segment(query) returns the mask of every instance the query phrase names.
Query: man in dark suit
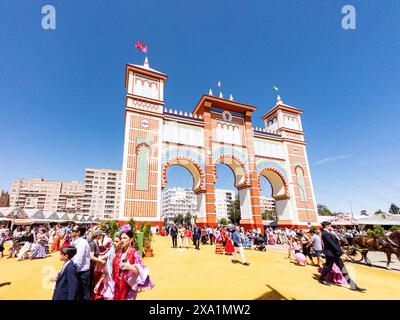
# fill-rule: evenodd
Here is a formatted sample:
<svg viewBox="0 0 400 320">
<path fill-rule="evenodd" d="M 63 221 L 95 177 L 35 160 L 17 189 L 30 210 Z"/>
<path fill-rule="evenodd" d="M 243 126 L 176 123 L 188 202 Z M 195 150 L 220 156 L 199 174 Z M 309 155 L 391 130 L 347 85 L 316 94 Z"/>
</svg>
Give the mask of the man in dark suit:
<svg viewBox="0 0 400 320">
<path fill-rule="evenodd" d="M 78 281 L 76 265 L 71 260 L 78 250 L 75 247 L 71 246 L 62 248 L 60 252 L 60 260 L 64 261 L 64 265 L 56 278 L 51 280 L 56 281 L 56 284 L 52 300 L 77 300 L 78 285 Z"/>
<path fill-rule="evenodd" d="M 334 263 L 340 269 L 344 277 L 349 284 L 351 290 L 359 291 L 361 292 L 366 291 L 366 289 L 358 287 L 356 283 L 351 279 L 347 271 L 341 258 L 343 252 L 341 248 L 337 239 L 333 236 L 331 232 L 332 226 L 330 222 L 322 222 L 321 224 L 323 228 L 321 239 L 322 237 L 324 255 L 326 256 L 326 261 L 322 270 L 319 282 L 325 285 L 329 285 L 326 281 L 327 274 L 332 268 Z"/>
<path fill-rule="evenodd" d="M 178 231 L 176 225 L 173 225 L 171 229 L 170 230 L 170 234 L 172 238 L 173 249 L 174 248 L 178 247 L 177 246 L 177 241 Z"/>
<path fill-rule="evenodd" d="M 194 244 L 196 249 L 199 250 L 199 247 L 201 235 L 202 231 L 201 230 L 198 226 L 195 225 L 193 231 L 193 238 Z"/>
</svg>

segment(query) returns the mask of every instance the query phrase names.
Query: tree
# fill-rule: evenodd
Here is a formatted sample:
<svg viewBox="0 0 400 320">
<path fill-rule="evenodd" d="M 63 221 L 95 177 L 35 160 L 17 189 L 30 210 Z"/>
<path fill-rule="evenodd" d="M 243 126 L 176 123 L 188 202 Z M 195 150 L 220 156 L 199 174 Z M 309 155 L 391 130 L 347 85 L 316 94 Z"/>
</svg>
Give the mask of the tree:
<svg viewBox="0 0 400 320">
<path fill-rule="evenodd" d="M 377 215 L 385 213 L 380 209 L 378 210 L 373 214 Z"/>
<path fill-rule="evenodd" d="M 232 224 L 239 224 L 241 219 L 240 206 L 240 200 L 238 195 L 232 203 L 228 217 Z"/>
<path fill-rule="evenodd" d="M 361 210 L 360 214 L 362 215 L 366 215 L 364 216 L 368 215 L 367 210 L 363 209 L 365 210 Z"/>
<path fill-rule="evenodd" d="M 390 205 L 389 212 L 389 213 L 394 214 L 400 214 L 400 208 L 393 203 Z"/>
<path fill-rule="evenodd" d="M 226 218 L 222 218 L 218 221 L 219 223 L 219 224 L 223 225 L 227 225 L 228 224 L 228 220 Z"/>
<path fill-rule="evenodd" d="M 107 229 L 107 230 L 112 237 L 118 232 L 120 228 L 118 224 L 115 220 L 107 220 L 109 221 L 105 221 L 100 224 L 100 228 L 103 229 Z"/>
<path fill-rule="evenodd" d="M 379 225 L 373 225 L 373 229 L 371 229 L 367 230 L 367 235 L 371 237 L 380 238 L 386 237 L 385 236 L 385 231 L 383 227 Z"/>
<path fill-rule="evenodd" d="M 139 249 L 138 245 L 137 236 L 136 223 L 133 218 L 130 218 L 128 222 L 128 223 L 131 227 L 133 233 L 133 237 L 136 250 L 137 249 Z"/>
<path fill-rule="evenodd" d="M 184 220 L 184 216 L 181 214 L 176 215 L 173 219 L 173 222 L 176 224 L 183 224 Z"/>
<path fill-rule="evenodd" d="M 183 220 L 186 225 L 190 225 L 191 223 L 192 216 L 190 212 L 187 212 Z"/>
<path fill-rule="evenodd" d="M 332 215 L 332 213 L 328 208 L 327 206 L 322 204 L 319 204 L 317 205 L 318 213 L 320 216 L 328 216 Z"/>
<path fill-rule="evenodd" d="M 277 218 L 276 208 L 271 209 L 273 210 L 266 210 L 263 212 L 262 213 L 262 219 L 265 220 L 276 220 Z"/>
</svg>

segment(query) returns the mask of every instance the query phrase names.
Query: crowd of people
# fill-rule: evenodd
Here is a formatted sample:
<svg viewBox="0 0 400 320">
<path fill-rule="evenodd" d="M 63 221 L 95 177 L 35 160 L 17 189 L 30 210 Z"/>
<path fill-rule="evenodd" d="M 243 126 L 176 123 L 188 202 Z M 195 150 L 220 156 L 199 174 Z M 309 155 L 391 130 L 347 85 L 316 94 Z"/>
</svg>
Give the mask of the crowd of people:
<svg viewBox="0 0 400 320">
<path fill-rule="evenodd" d="M 342 257 L 346 258 L 341 248 L 340 243 L 341 239 L 346 239 L 350 244 L 350 239 L 358 235 L 365 235 L 365 231 L 361 231 L 354 229 L 338 228 L 333 228 L 329 222 L 322 223 L 322 231 L 315 228 L 308 231 L 302 229 L 280 228 L 275 229 L 267 227 L 262 235 L 256 228 L 246 230 L 242 227 L 232 226 L 233 225 L 212 227 L 208 226 L 202 227 L 181 224 L 168 226 L 162 229 L 161 234 L 172 236 L 172 248 L 191 248 L 193 242 L 193 247 L 199 251 L 201 242 L 204 245 L 215 245 L 215 254 L 220 254 L 233 255 L 232 262 L 237 263 L 236 255 L 239 254 L 244 265 L 249 265 L 245 257 L 243 249 L 250 249 L 265 251 L 267 246 L 279 245 L 287 245 L 288 249 L 288 259 L 293 258 L 296 264 L 305 266 L 310 265 L 318 267 L 318 271 L 321 273 L 320 282 L 325 285 L 329 285 L 329 282 L 347 286 L 352 290 L 361 291 L 365 291 L 365 289 L 358 287 L 350 277 L 343 263 Z"/>
<path fill-rule="evenodd" d="M 108 229 L 101 229 L 99 225 L 94 225 L 90 228 L 76 224 L 70 224 L 65 226 L 55 225 L 47 227 L 42 225 L 33 227 L 27 226 L 23 229 L 20 225 L 12 232 L 7 228 L 0 226 L 0 247 L 1 257 L 3 257 L 5 241 L 10 241 L 9 258 L 16 258 L 17 260 L 46 258 L 49 253 L 59 252 L 63 266 L 59 273 L 50 279 L 56 283 L 53 298 L 55 300 L 134 300 L 140 291 L 153 288 L 154 284 L 150 278 L 148 270 L 143 263 L 140 253 L 135 246 L 134 233 L 129 224 L 125 225 L 113 235 Z"/>
<path fill-rule="evenodd" d="M 171 236 L 172 242 L 172 247 L 183 249 L 183 245 L 187 249 L 193 246 L 196 250 L 200 250 L 200 243 L 205 244 L 215 245 L 215 254 L 224 254 L 232 256 L 232 262 L 234 263 L 238 262 L 236 258 L 237 254 L 240 255 L 243 265 L 250 265 L 246 260 L 243 249 L 252 245 L 252 239 L 257 236 L 257 230 L 254 230 L 245 234 L 243 227 L 227 226 L 219 226 L 214 228 L 210 227 L 200 227 L 196 225 L 192 225 L 174 224 L 174 225 L 161 229 L 161 235 L 167 236 Z"/>
<path fill-rule="evenodd" d="M 51 226 L 17 227 L 12 233 L 6 228 L 0 226 L 0 253 L 3 258 L 4 242 L 11 241 L 9 258 L 15 257 L 17 260 L 45 258 L 49 253 L 60 251 L 60 259 L 64 264 L 60 272 L 52 279 L 57 283 L 53 299 L 74 299 L 91 300 L 103 299 L 126 300 L 135 299 L 139 291 L 152 288 L 154 285 L 149 276 L 149 271 L 143 264 L 140 253 L 135 247 L 133 230 L 126 224 L 115 234 L 106 229 L 101 229 L 95 225 L 88 229 L 82 225 L 72 224 L 67 226 L 55 225 Z M 180 224 L 162 227 L 160 235 L 172 237 L 172 248 L 186 249 L 193 248 L 200 251 L 200 244 L 215 246 L 215 254 L 230 255 L 232 263 L 237 263 L 238 254 L 243 265 L 249 266 L 243 249 L 265 251 L 267 246 L 280 244 L 288 246 L 288 259 L 293 258 L 296 264 L 305 266 L 310 265 L 316 266 L 321 274 L 320 282 L 327 286 L 330 282 L 349 286 L 352 290 L 365 291 L 358 287 L 350 277 L 342 261 L 344 255 L 339 242 L 344 238 L 349 242 L 351 238 L 365 233 L 354 229 L 335 228 L 328 222 L 323 222 L 321 231 L 313 228 L 308 231 L 301 229 L 279 228 L 274 229 L 267 227 L 262 235 L 256 228 L 246 230 L 242 227 L 231 225 L 226 226 L 220 225 L 215 227 Z"/>
</svg>

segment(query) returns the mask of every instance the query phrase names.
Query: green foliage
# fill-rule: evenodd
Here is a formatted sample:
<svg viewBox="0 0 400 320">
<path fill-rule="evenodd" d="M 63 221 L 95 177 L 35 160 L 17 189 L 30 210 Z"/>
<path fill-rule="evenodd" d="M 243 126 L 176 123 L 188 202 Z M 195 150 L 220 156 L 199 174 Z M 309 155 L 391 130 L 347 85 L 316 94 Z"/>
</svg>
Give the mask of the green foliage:
<svg viewBox="0 0 400 320">
<path fill-rule="evenodd" d="M 128 223 L 131 227 L 133 232 L 133 239 L 135 244 L 135 248 L 138 249 L 137 232 L 136 227 L 136 223 L 133 218 L 129 218 L 131 219 L 128 222 Z"/>
<path fill-rule="evenodd" d="M 400 230 L 400 226 L 393 226 L 390 228 L 390 232 L 391 230 L 392 232 Z"/>
<path fill-rule="evenodd" d="M 374 213 L 376 215 L 385 213 L 380 209 L 378 210 Z"/>
<path fill-rule="evenodd" d="M 222 218 L 217 222 L 222 225 L 227 225 L 228 224 L 228 220 L 226 218 Z"/>
<path fill-rule="evenodd" d="M 176 215 L 173 219 L 173 222 L 176 224 L 183 224 L 184 220 L 184 216 L 181 214 Z"/>
<path fill-rule="evenodd" d="M 266 210 L 263 212 L 262 213 L 262 219 L 265 220 L 275 220 L 277 219 L 276 208 L 271 209 L 273 210 Z"/>
<path fill-rule="evenodd" d="M 190 212 L 187 212 L 185 216 L 184 217 L 183 221 L 186 225 L 190 225 L 191 223 L 192 216 Z"/>
<path fill-rule="evenodd" d="M 110 220 L 102 222 L 100 225 L 99 225 L 101 229 L 107 229 L 111 236 L 112 237 L 114 238 L 115 234 L 119 231 L 120 228 L 118 224 L 115 220 Z"/>
<path fill-rule="evenodd" d="M 374 224 L 373 229 L 369 229 L 367 232 L 367 235 L 371 237 L 380 238 L 385 237 L 384 231 L 385 233 L 385 231 L 383 227 L 379 225 L 375 225 Z"/>
<path fill-rule="evenodd" d="M 317 227 L 315 226 L 311 226 L 310 228 L 310 232 L 316 232 L 317 231 Z"/>
<path fill-rule="evenodd" d="M 151 248 L 151 244 L 153 236 L 152 232 L 151 231 L 151 226 L 149 223 L 145 225 L 144 226 L 142 230 L 144 239 L 143 242 L 144 242 L 143 244 L 144 248 L 149 249 Z"/>
<path fill-rule="evenodd" d="M 228 216 L 231 223 L 235 224 L 239 224 L 241 219 L 240 204 L 240 200 L 238 195 L 233 202 L 230 209 L 229 216 Z"/>
<path fill-rule="evenodd" d="M 332 215 L 332 213 L 328 208 L 327 206 L 322 204 L 319 204 L 317 205 L 318 213 L 320 216 L 328 216 Z"/>
<path fill-rule="evenodd" d="M 396 204 L 392 203 L 389 209 L 389 213 L 394 214 L 400 214 L 400 209 Z"/>
<path fill-rule="evenodd" d="M 145 228 L 144 222 L 140 222 L 139 227 L 139 231 L 142 232 L 144 231 L 144 226 Z"/>
</svg>

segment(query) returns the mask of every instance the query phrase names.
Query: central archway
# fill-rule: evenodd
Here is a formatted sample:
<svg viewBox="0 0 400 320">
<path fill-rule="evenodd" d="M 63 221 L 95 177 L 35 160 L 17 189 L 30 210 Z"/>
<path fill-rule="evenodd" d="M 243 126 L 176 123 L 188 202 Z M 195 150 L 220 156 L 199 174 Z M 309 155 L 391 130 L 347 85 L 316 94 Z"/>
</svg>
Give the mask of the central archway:
<svg viewBox="0 0 400 320">
<path fill-rule="evenodd" d="M 250 190 L 249 173 L 247 165 L 237 156 L 232 154 L 227 153 L 223 153 L 215 160 L 213 168 L 214 172 L 214 185 L 216 185 L 218 179 L 217 174 L 217 165 L 226 165 L 230 169 L 233 174 L 234 180 L 234 187 L 237 189 L 240 203 L 241 222 L 246 221 L 251 221 L 252 217 L 252 212 L 250 194 Z"/>
<path fill-rule="evenodd" d="M 235 188 L 240 189 L 249 186 L 249 179 L 248 170 L 244 162 L 238 157 L 232 154 L 223 154 L 218 157 L 214 163 L 213 169 L 214 175 L 214 184 L 218 178 L 216 173 L 216 169 L 218 164 L 224 164 L 228 166 L 232 171 L 234 176 L 235 182 Z"/>
</svg>

